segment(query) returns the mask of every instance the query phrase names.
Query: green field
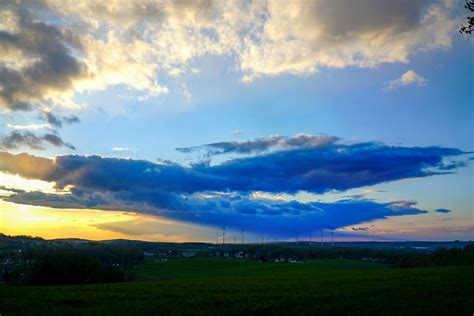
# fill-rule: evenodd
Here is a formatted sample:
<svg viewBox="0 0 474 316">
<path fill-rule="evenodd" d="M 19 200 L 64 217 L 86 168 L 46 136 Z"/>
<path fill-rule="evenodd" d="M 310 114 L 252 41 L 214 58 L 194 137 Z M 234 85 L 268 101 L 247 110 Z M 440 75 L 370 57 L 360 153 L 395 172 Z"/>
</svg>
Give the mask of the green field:
<svg viewBox="0 0 474 316">
<path fill-rule="evenodd" d="M 269 315 L 358 314 L 370 315 L 391 314 L 455 315 L 472 315 L 474 311 L 474 266 L 464 266 L 402 269 L 393 269 L 379 264 L 345 260 L 320 260 L 297 264 L 277 264 L 246 261 L 217 259 L 181 259 L 158 263 L 147 263 L 135 267 L 137 281 L 129 283 L 67 286 L 0 286 L 0 315 L 23 314 L 73 315 L 77 314 L 98 315 L 149 314 L 168 315 L 173 314 L 234 315 L 265 314 Z"/>
</svg>

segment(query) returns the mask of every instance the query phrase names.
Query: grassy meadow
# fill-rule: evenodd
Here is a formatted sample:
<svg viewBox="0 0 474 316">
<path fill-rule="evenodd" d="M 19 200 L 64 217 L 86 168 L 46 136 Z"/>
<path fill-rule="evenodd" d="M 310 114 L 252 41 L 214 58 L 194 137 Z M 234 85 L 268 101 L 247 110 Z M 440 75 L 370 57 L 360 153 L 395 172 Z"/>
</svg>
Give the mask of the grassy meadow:
<svg viewBox="0 0 474 316">
<path fill-rule="evenodd" d="M 396 269 L 376 263 L 346 260 L 316 260 L 298 264 L 286 264 L 265 263 L 243 260 L 209 259 L 178 259 L 166 261 L 145 263 L 134 267 L 136 281 L 127 283 L 56 286 L 0 286 L 0 315 L 134 315 L 138 314 L 157 315 L 263 315 L 363 314 L 368 315 L 393 314 L 456 315 L 471 315 L 474 311 L 474 268 L 470 266 L 435 267 Z"/>
</svg>

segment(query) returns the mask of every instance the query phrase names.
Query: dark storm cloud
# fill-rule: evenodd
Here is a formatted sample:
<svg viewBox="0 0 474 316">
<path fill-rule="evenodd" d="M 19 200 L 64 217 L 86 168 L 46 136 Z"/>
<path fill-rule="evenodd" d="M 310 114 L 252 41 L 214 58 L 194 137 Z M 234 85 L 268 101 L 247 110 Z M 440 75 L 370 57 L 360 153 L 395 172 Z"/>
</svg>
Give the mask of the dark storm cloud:
<svg viewBox="0 0 474 316">
<path fill-rule="evenodd" d="M 18 131 L 13 131 L 8 135 L 0 138 L 0 147 L 8 149 L 15 149 L 21 147 L 28 147 L 32 149 L 41 150 L 45 150 L 45 144 L 49 144 L 58 147 L 66 147 L 73 150 L 76 148 L 71 144 L 64 142 L 59 136 L 50 133 L 38 136 L 31 132 L 27 131 L 22 132 Z"/>
<path fill-rule="evenodd" d="M 208 156 L 234 153 L 239 154 L 249 154 L 266 152 L 272 149 L 306 148 L 321 146 L 336 142 L 338 138 L 333 136 L 298 134 L 289 138 L 277 135 L 265 138 L 259 138 L 254 140 L 244 141 L 222 142 L 207 144 L 199 146 L 186 147 L 176 148 L 176 150 L 182 153 L 190 153 L 200 151 L 206 152 Z"/>
<path fill-rule="evenodd" d="M 4 199 L 17 203 L 64 208 L 120 209 L 155 214 L 176 220 L 209 225 L 225 225 L 231 227 L 241 227 L 260 232 L 278 232 L 288 235 L 297 226 L 303 232 L 315 227 L 335 228 L 393 216 L 424 214 L 426 210 L 418 209 L 414 201 L 402 201 L 390 203 L 380 203 L 357 197 L 330 203 L 315 202 L 305 203 L 258 198 L 251 194 L 256 191 L 271 193 L 295 193 L 299 191 L 322 193 L 334 190 L 340 191 L 408 178 L 425 177 L 453 172 L 455 168 L 445 168 L 448 158 L 456 157 L 460 160 L 464 152 L 455 148 L 389 146 L 378 143 L 339 144 L 330 142 L 316 147 L 300 144 L 301 148 L 284 149 L 257 156 L 235 159 L 216 165 L 203 164 L 186 167 L 177 164 L 165 163 L 160 164 L 139 160 L 70 155 L 56 157 L 54 161 L 24 154 L 16 155 L 0 152 L 0 171 L 56 183 L 57 188 L 72 187 L 70 194 L 49 194 L 38 192 L 19 192 Z M 41 168 L 35 169 L 36 159 Z"/>
<path fill-rule="evenodd" d="M 51 92 L 55 93 L 72 89 L 74 80 L 88 76 L 86 65 L 74 57 L 73 50 L 78 50 L 82 47 L 67 29 L 61 30 L 52 25 L 44 23 L 32 17 L 29 10 L 34 10 L 34 4 L 29 8 L 8 1 L 0 3 L 0 10 L 7 12 L 13 12 L 18 18 L 18 26 L 15 31 L 1 30 L 0 35 L 0 93 L 0 106 L 13 110 L 31 110 L 34 104 L 44 101 Z M 24 62 L 18 65 L 7 61 L 11 59 Z"/>
</svg>

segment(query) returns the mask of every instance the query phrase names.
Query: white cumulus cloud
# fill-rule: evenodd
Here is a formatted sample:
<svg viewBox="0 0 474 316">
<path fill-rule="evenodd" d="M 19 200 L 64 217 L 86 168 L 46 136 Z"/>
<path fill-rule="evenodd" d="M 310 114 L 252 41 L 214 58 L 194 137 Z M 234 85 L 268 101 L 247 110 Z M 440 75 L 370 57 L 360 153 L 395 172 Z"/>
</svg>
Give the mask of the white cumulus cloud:
<svg viewBox="0 0 474 316">
<path fill-rule="evenodd" d="M 411 84 L 415 84 L 419 86 L 423 86 L 427 84 L 427 79 L 413 71 L 414 70 L 409 70 L 401 75 L 400 77 L 388 82 L 387 81 L 386 88 L 388 90 L 395 90 L 402 86 L 410 85 Z"/>
<path fill-rule="evenodd" d="M 179 81 L 186 73 L 199 75 L 198 58 L 208 56 L 230 56 L 235 63 L 234 71 L 238 71 L 243 81 L 249 83 L 258 78 L 285 74 L 304 75 L 313 74 L 323 67 L 342 68 L 350 66 L 373 67 L 385 63 L 407 63 L 417 52 L 450 47 L 452 34 L 457 30 L 459 17 L 455 16 L 455 4 L 449 1 L 403 0 L 384 1 L 368 0 L 351 1 L 295 0 L 214 1 L 210 0 L 188 1 L 161 0 L 148 2 L 115 0 L 105 1 L 73 0 L 20 1 L 2 1 L 0 8 L 0 107 L 17 110 L 62 106 L 74 107 L 76 93 L 103 90 L 117 84 L 153 96 L 170 92 L 162 78 L 167 77 Z"/>
</svg>

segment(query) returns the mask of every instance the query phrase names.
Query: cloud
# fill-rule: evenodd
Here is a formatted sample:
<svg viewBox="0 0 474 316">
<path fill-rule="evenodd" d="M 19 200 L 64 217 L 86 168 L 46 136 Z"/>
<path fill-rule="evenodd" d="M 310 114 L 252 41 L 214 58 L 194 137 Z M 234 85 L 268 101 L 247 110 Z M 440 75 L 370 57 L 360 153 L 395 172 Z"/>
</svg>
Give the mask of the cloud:
<svg viewBox="0 0 474 316">
<path fill-rule="evenodd" d="M 0 185 L 0 190 L 9 192 L 18 193 L 25 193 L 26 191 L 24 190 L 13 188 L 8 187 L 3 185 Z"/>
<path fill-rule="evenodd" d="M 52 126 L 58 128 L 62 128 L 64 122 L 65 123 L 70 124 L 79 123 L 80 121 L 79 117 L 75 115 L 63 116 L 62 118 L 56 115 L 50 111 L 45 111 L 44 114 L 45 120 Z"/>
<path fill-rule="evenodd" d="M 112 151 L 117 152 L 133 152 L 134 150 L 134 149 L 126 147 L 116 147 L 112 148 Z"/>
<path fill-rule="evenodd" d="M 389 90 L 395 90 L 399 88 L 400 87 L 412 84 L 416 84 L 419 86 L 423 86 L 427 84 L 427 79 L 426 79 L 418 74 L 414 71 L 413 70 L 409 70 L 403 74 L 398 78 L 388 82 L 386 85 L 386 89 Z"/>
<path fill-rule="evenodd" d="M 347 1 L 316 1 L 296 0 L 294 1 L 269 1 L 266 6 L 265 15 L 266 20 L 259 25 L 261 32 L 256 32 L 251 39 L 247 39 L 251 44 L 244 46 L 240 54 L 240 69 L 246 74 L 242 80 L 248 82 L 262 76 L 275 76 L 285 73 L 298 75 L 315 73 L 322 67 L 343 68 L 348 66 L 373 67 L 385 63 L 407 63 L 411 57 L 419 51 L 449 47 L 451 43 L 451 35 L 455 30 L 457 17 L 453 17 L 451 3 L 440 1 L 436 2 L 403 0 L 391 1 L 382 5 L 377 0 Z"/>
<path fill-rule="evenodd" d="M 190 153 L 198 151 L 204 151 L 209 156 L 234 153 L 239 154 L 247 154 L 260 153 L 274 149 L 307 148 L 327 145 L 336 142 L 339 138 L 332 136 L 298 134 L 292 137 L 285 137 L 276 135 L 265 138 L 258 138 L 254 140 L 244 141 L 222 142 L 208 144 L 199 146 L 176 148 L 177 151 L 183 153 Z"/>
<path fill-rule="evenodd" d="M 66 123 L 69 124 L 79 123 L 80 122 L 80 118 L 78 116 L 74 115 L 71 115 L 67 116 L 63 116 L 62 120 Z"/>
<path fill-rule="evenodd" d="M 380 203 L 364 200 L 342 200 L 331 203 L 312 202 L 308 203 L 302 203 L 295 201 L 286 202 L 254 199 L 244 195 L 215 193 L 191 195 L 182 195 L 170 193 L 144 192 L 138 193 L 102 193 L 84 192 L 72 194 L 50 194 L 38 192 L 26 192 L 12 195 L 4 199 L 10 202 L 61 208 L 88 208 L 137 211 L 144 213 L 157 215 L 174 220 L 210 226 L 224 226 L 234 229 L 244 228 L 250 232 L 256 232 L 288 237 L 293 236 L 295 232 L 306 233 L 322 228 L 329 229 L 334 229 L 378 219 L 383 219 L 394 216 L 418 215 L 428 213 L 428 211 L 417 208 L 410 204 L 400 207 L 404 202 Z M 104 227 L 110 230 L 112 227 Z"/>
<path fill-rule="evenodd" d="M 60 147 L 66 147 L 70 149 L 75 150 L 75 148 L 72 144 L 64 142 L 60 137 L 54 134 L 45 134 L 40 138 L 47 142 L 55 146 Z"/>
<path fill-rule="evenodd" d="M 232 135 L 237 136 L 239 136 L 243 133 L 238 129 L 234 130 L 231 132 Z"/>
<path fill-rule="evenodd" d="M 435 212 L 440 213 L 450 213 L 451 211 L 452 210 L 442 209 L 436 209 Z"/>
<path fill-rule="evenodd" d="M 227 225 L 231 227 L 246 227 L 250 230 L 264 232 L 277 231 L 288 235 L 297 227 L 306 230 L 317 227 L 332 228 L 354 225 L 367 221 L 394 216 L 423 214 L 428 211 L 417 208 L 415 201 L 402 201 L 386 203 L 376 202 L 357 197 L 329 203 L 288 201 L 264 198 L 254 192 L 294 194 L 301 191 L 320 193 L 336 190 L 341 191 L 409 178 L 425 177 L 453 172 L 456 169 L 443 170 L 446 158 L 464 155 L 463 151 L 454 148 L 389 146 L 378 143 L 358 143 L 348 144 L 328 143 L 314 147 L 308 146 L 306 141 L 299 141 L 299 147 L 284 148 L 255 156 L 229 160 L 213 166 L 204 164 L 187 167 L 172 163 L 156 163 L 140 160 L 70 155 L 47 159 L 24 154 L 15 155 L 0 152 L 0 171 L 21 176 L 55 183 L 57 189 L 69 188 L 70 193 L 55 194 L 39 192 L 21 192 L 10 195 L 6 200 L 17 203 L 65 208 L 90 208 L 133 211 L 154 214 L 176 220 L 208 225 Z M 294 138 L 282 137 L 278 139 L 286 144 Z"/>
<path fill-rule="evenodd" d="M 17 5 L 12 2 L 2 2 L 0 7 L 5 18 L 1 23 L 0 40 L 0 46 L 2 50 L 0 57 L 0 106 L 13 110 L 29 110 L 40 103 L 74 91 L 74 82 L 88 76 L 87 67 L 85 63 L 74 56 L 73 50 L 81 50 L 81 45 L 75 36 L 66 29 L 61 29 L 47 22 L 37 18 L 33 13 L 37 9 L 31 2 L 31 7 L 27 7 L 27 2 L 21 2 Z"/>
<path fill-rule="evenodd" d="M 31 124 L 23 125 L 7 124 L 7 127 L 10 128 L 17 130 L 35 130 L 44 129 L 48 129 L 52 127 L 50 124 Z"/>
<path fill-rule="evenodd" d="M 59 147 L 66 147 L 70 149 L 75 149 L 75 147 L 69 143 L 64 142 L 59 136 L 50 133 L 38 136 L 29 131 L 23 132 L 17 131 L 13 131 L 8 135 L 0 138 L 0 147 L 8 149 L 15 149 L 19 147 L 27 147 L 32 149 L 41 150 L 45 149 L 45 143 Z"/>
<path fill-rule="evenodd" d="M 55 127 L 60 128 L 62 127 L 62 120 L 51 112 L 46 112 L 44 113 L 46 121 L 51 125 Z"/>
<path fill-rule="evenodd" d="M 352 227 L 350 228 L 354 231 L 367 231 L 370 229 L 367 227 Z"/>
<path fill-rule="evenodd" d="M 15 175 L 19 175 L 24 178 L 31 179 L 47 179 L 48 175 L 53 168 L 54 161 L 51 159 L 34 156 L 26 153 L 16 154 L 16 155 L 5 152 L 0 152 L 0 170 Z"/>
<path fill-rule="evenodd" d="M 16 110 L 74 105 L 74 95 L 79 92 L 103 90 L 115 84 L 156 96 L 168 92 L 168 88 L 160 82 L 161 77 L 166 76 L 178 79 L 185 74 L 198 72 L 195 63 L 199 58 L 207 56 L 230 56 L 235 62 L 235 67 L 244 81 L 249 82 L 260 77 L 287 74 L 304 75 L 316 73 L 320 68 L 372 67 L 385 63 L 407 63 L 416 52 L 447 48 L 451 45 L 451 35 L 459 25 L 454 7 L 447 1 L 424 1 L 396 0 L 381 4 L 376 0 L 344 1 L 295 0 L 291 1 L 245 1 L 229 2 L 205 0 L 199 1 L 169 1 L 137 2 L 109 1 L 100 3 L 92 1 L 71 0 L 59 1 L 46 0 L 39 2 L 24 1 L 2 2 L 0 20 L 0 107 Z"/>
<path fill-rule="evenodd" d="M 53 181 L 61 188 L 70 185 L 94 189 L 102 189 L 114 191 L 127 190 L 138 187 L 159 189 L 165 191 L 192 193 L 203 191 L 237 191 L 242 192 L 259 191 L 275 193 L 295 193 L 299 191 L 306 191 L 314 193 L 323 193 L 332 190 L 345 190 L 409 178 L 424 177 L 452 172 L 453 170 L 445 171 L 445 158 L 462 155 L 466 153 L 458 149 L 437 147 L 400 147 L 368 142 L 349 144 L 328 144 L 323 146 L 274 151 L 269 153 L 250 157 L 229 160 L 215 166 L 201 165 L 187 167 L 176 164 L 166 163 L 158 164 L 141 160 L 69 155 L 56 157 L 48 176 L 39 180 Z M 31 163 L 34 164 L 34 156 L 31 156 Z M 6 172 L 11 172 L 6 168 L 2 168 Z"/>
</svg>

